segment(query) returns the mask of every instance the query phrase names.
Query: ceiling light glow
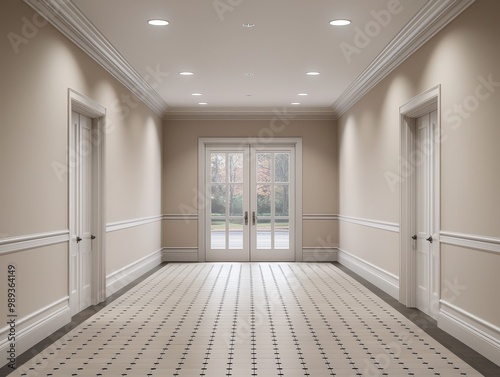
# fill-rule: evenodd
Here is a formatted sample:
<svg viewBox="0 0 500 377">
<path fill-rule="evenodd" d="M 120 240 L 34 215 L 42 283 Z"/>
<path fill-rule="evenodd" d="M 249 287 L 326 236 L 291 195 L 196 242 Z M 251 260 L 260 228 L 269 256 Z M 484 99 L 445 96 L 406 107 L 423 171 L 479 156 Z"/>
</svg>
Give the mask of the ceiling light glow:
<svg viewBox="0 0 500 377">
<path fill-rule="evenodd" d="M 189 76 L 194 75 L 194 73 L 189 71 L 185 71 L 178 73 L 183 76 Z"/>
<path fill-rule="evenodd" d="M 202 96 L 202 94 L 200 93 L 193 93 L 190 95 L 195 96 Z"/>
<path fill-rule="evenodd" d="M 199 102 L 198 105 L 208 105 L 208 103 L 206 102 Z"/>
<path fill-rule="evenodd" d="M 164 26 L 169 25 L 169 22 L 165 20 L 161 19 L 152 19 L 148 21 L 148 25 L 149 24 L 153 26 Z"/>
<path fill-rule="evenodd" d="M 243 27 L 247 28 L 251 28 L 255 27 L 255 24 L 253 23 L 245 23 L 244 22 Z"/>
<path fill-rule="evenodd" d="M 292 102 L 291 105 L 299 105 L 302 103 L 298 102 Z"/>
<path fill-rule="evenodd" d="M 338 19 L 330 21 L 330 25 L 335 26 L 345 26 L 351 24 L 351 21 L 346 19 Z"/>
<path fill-rule="evenodd" d="M 298 96 L 308 96 L 308 93 L 298 93 Z"/>
<path fill-rule="evenodd" d="M 320 72 L 313 71 L 305 73 L 310 76 L 315 76 L 320 75 Z"/>
</svg>

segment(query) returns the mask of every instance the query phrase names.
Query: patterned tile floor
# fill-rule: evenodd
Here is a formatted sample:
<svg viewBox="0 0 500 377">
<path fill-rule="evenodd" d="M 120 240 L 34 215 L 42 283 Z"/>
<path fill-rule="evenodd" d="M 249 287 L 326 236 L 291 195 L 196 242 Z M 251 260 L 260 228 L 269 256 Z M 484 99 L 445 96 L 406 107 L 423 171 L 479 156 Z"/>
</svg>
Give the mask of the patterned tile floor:
<svg viewBox="0 0 500 377">
<path fill-rule="evenodd" d="M 479 373 L 366 288 L 332 264 L 298 263 L 230 263 L 208 264 L 168 264 L 153 274 L 61 338 L 42 352 L 13 372 L 10 376 L 265 376 L 347 376 L 482 376 Z"/>
</svg>

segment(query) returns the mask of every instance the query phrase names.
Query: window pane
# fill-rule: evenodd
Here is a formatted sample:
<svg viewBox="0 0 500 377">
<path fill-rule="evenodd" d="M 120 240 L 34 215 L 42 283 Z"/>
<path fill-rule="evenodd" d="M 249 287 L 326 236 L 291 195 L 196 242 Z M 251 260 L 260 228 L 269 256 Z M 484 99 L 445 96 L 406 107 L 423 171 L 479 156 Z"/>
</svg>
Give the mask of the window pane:
<svg viewBox="0 0 500 377">
<path fill-rule="evenodd" d="M 289 181 L 289 163 L 290 155 L 288 154 L 282 153 L 279 153 L 275 154 L 275 182 L 280 183 L 288 183 Z"/>
<path fill-rule="evenodd" d="M 226 185 L 212 185 L 211 192 L 211 212 L 212 216 L 226 216 Z"/>
<path fill-rule="evenodd" d="M 275 185 L 275 216 L 289 216 L 289 185 Z"/>
<path fill-rule="evenodd" d="M 243 185 L 239 184 L 230 184 L 229 187 L 229 216 L 243 216 Z"/>
<path fill-rule="evenodd" d="M 275 249 L 290 249 L 290 229 L 289 220 L 275 220 Z"/>
<path fill-rule="evenodd" d="M 226 154 L 222 153 L 211 153 L 211 182 L 222 183 L 226 182 Z"/>
<path fill-rule="evenodd" d="M 257 182 L 261 182 L 265 183 L 267 182 L 271 182 L 271 166 L 272 154 L 268 153 L 257 153 Z"/>
<path fill-rule="evenodd" d="M 257 185 L 257 216 L 271 216 L 271 185 Z"/>
<path fill-rule="evenodd" d="M 272 236 L 271 219 L 269 218 L 260 219 L 260 217 L 257 221 L 257 249 L 272 249 Z"/>
<path fill-rule="evenodd" d="M 230 220 L 229 225 L 229 249 L 235 249 L 242 250 L 243 248 L 243 220 Z"/>
<path fill-rule="evenodd" d="M 212 219 L 211 230 L 211 249 L 226 249 L 226 221 L 221 219 Z"/>
<path fill-rule="evenodd" d="M 241 153 L 230 153 L 229 156 L 229 172 L 230 176 L 229 178 L 229 182 L 234 183 L 242 183 L 243 181 L 243 154 Z"/>
</svg>

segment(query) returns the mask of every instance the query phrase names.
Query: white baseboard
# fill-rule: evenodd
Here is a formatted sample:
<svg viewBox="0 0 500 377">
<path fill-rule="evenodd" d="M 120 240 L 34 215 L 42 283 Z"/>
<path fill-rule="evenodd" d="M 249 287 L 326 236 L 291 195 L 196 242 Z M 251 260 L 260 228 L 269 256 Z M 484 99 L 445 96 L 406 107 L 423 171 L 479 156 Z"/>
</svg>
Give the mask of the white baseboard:
<svg viewBox="0 0 500 377">
<path fill-rule="evenodd" d="M 396 276 L 356 256 L 341 249 L 338 250 L 338 262 L 351 270 L 393 297 L 399 300 L 399 278 Z"/>
<path fill-rule="evenodd" d="M 162 254 L 161 249 L 111 274 L 106 277 L 106 295 L 109 296 L 121 289 L 152 269 L 162 263 Z"/>
<path fill-rule="evenodd" d="M 447 302 L 440 301 L 440 310 L 438 320 L 438 327 L 445 331 L 475 350 L 496 364 L 500 366 L 500 328 L 477 317 L 470 313 Z"/>
<path fill-rule="evenodd" d="M 65 297 L 25 317 L 17 318 L 16 324 L 15 345 L 15 353 L 18 357 L 23 353 L 67 324 L 71 322 L 71 317 L 69 305 L 69 297 Z M 0 329 L 0 353 L 2 356 L 0 359 L 0 368 L 9 363 L 5 356 L 10 348 L 10 343 L 8 337 L 10 328 L 8 326 Z"/>
<path fill-rule="evenodd" d="M 163 254 L 162 259 L 165 262 L 198 262 L 199 260 L 198 252 L 198 248 L 184 247 L 170 248 L 172 247 L 164 247 L 162 254 Z"/>
<path fill-rule="evenodd" d="M 338 248 L 330 248 L 322 247 L 318 248 L 310 247 L 303 247 L 303 262 L 334 262 L 338 260 Z"/>
</svg>

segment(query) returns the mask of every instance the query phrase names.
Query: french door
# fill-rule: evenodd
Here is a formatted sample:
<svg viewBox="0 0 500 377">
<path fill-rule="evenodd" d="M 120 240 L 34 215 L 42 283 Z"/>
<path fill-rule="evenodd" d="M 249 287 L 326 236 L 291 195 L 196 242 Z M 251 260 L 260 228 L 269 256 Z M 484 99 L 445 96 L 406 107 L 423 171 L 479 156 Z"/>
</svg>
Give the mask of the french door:
<svg viewBox="0 0 500 377">
<path fill-rule="evenodd" d="M 290 146 L 228 145 L 207 147 L 205 158 L 205 187 L 207 196 L 205 215 L 205 229 L 206 261 L 295 261 L 295 148 Z"/>
</svg>

